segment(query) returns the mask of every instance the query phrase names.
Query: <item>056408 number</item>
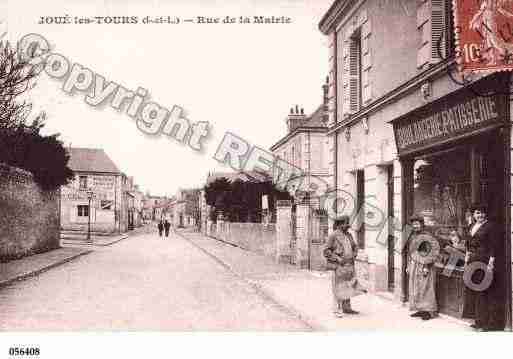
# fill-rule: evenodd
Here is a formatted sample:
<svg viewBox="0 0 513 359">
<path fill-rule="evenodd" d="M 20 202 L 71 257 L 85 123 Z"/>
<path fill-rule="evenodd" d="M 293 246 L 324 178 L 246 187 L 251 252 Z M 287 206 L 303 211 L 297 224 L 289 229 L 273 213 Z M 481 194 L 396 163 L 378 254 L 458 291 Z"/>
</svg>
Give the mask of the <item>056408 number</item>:
<svg viewBox="0 0 513 359">
<path fill-rule="evenodd" d="M 40 353 L 40 349 L 37 347 L 10 347 L 9 350 L 9 355 L 12 356 L 38 356 Z"/>
</svg>

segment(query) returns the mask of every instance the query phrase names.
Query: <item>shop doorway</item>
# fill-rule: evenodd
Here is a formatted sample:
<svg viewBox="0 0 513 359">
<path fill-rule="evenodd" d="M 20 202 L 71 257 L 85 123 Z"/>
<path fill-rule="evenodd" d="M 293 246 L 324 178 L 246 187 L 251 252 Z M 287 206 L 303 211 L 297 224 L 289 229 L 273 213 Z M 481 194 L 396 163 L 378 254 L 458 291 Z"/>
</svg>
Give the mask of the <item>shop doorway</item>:
<svg viewBox="0 0 513 359">
<path fill-rule="evenodd" d="M 365 226 L 364 222 L 365 218 L 365 210 L 364 206 L 365 196 L 365 185 L 364 183 L 365 179 L 364 174 L 364 170 L 356 170 L 356 181 L 357 193 L 356 204 L 357 214 L 358 218 L 356 218 L 358 224 L 357 237 L 357 241 L 359 249 L 365 249 Z"/>
<path fill-rule="evenodd" d="M 468 231 L 472 218 L 471 206 L 475 203 L 481 203 L 487 205 L 489 221 L 496 223 L 498 241 L 495 250 L 496 255 L 494 275 L 495 314 L 497 318 L 496 329 L 505 329 L 511 315 L 509 309 L 511 281 L 511 273 L 508 265 L 511 261 L 510 226 L 510 199 L 511 193 L 509 177 L 509 129 L 496 129 L 449 146 L 419 154 L 411 159 L 411 175 L 404 187 L 407 202 L 405 206 L 410 215 L 416 213 L 424 218 L 426 230 L 436 237 L 442 249 L 441 260 L 435 264 L 437 268 L 437 299 L 440 312 L 457 317 L 461 317 L 464 307 L 470 304 L 463 281 L 464 265 L 462 260 L 457 263 L 450 276 L 442 274 L 449 256 L 445 249 L 465 251 L 464 245 L 459 247 L 455 243 L 455 238 L 466 239 L 469 235 Z"/>
</svg>

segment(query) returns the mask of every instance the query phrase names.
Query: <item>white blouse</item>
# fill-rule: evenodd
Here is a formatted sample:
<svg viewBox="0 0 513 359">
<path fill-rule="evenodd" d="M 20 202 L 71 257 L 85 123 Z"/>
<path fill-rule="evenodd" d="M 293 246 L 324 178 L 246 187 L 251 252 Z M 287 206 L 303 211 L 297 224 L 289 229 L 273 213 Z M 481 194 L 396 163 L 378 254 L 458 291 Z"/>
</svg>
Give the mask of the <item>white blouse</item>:
<svg viewBox="0 0 513 359">
<path fill-rule="evenodd" d="M 488 221 L 483 221 L 485 222 L 476 222 L 473 226 L 470 231 L 471 235 L 474 236 L 475 234 L 483 224 L 484 224 Z"/>
</svg>

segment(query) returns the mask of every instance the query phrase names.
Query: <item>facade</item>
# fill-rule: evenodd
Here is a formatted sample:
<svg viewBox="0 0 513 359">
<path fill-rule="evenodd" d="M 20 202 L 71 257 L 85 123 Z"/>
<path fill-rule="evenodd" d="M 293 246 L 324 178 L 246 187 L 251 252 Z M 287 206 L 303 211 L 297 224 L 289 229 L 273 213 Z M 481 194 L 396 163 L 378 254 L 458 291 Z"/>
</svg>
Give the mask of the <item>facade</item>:
<svg viewBox="0 0 513 359">
<path fill-rule="evenodd" d="M 126 178 L 102 149 L 76 148 L 68 148 L 70 159 L 68 165 L 73 171 L 75 176 L 73 181 L 69 184 L 61 187 L 61 226 L 62 230 L 87 231 L 89 220 L 92 232 L 111 233 L 121 233 L 127 230 L 127 201 L 124 189 Z M 89 202 L 88 190 L 95 194 Z"/>
<path fill-rule="evenodd" d="M 412 214 L 420 214 L 424 219 L 428 229 L 443 244 L 452 230 L 461 233 L 468 224 L 471 203 L 481 201 L 489 206 L 492 218 L 502 229 L 500 255 L 497 259 L 496 278 L 501 288 L 501 306 L 505 328 L 511 328 L 511 177 L 510 130 L 511 110 L 505 94 L 510 93 L 510 74 L 504 73 L 474 76 L 472 87 L 462 87 L 454 69 L 454 30 L 451 0 L 397 1 L 367 0 L 345 1 L 334 2 L 319 24 L 320 30 L 329 38 L 328 145 L 329 162 L 334 186 L 354 204 L 348 212 L 354 217 L 353 228 L 361 250 L 358 259 L 358 271 L 368 283 L 371 290 L 378 292 L 390 291 L 398 301 L 408 301 L 408 295 L 405 253 L 402 249 L 408 237 L 405 225 Z M 463 297 L 462 267 L 456 267 L 449 276 L 441 275 L 443 264 L 438 267 L 437 298 L 441 312 L 457 317 L 461 316 Z M 482 96 L 490 91 L 494 91 L 495 96 Z"/>
<path fill-rule="evenodd" d="M 170 204 L 172 224 L 177 228 L 200 226 L 200 189 L 179 189 Z"/>
<path fill-rule="evenodd" d="M 272 146 L 270 149 L 274 155 L 294 166 L 301 169 L 306 175 L 304 187 L 309 189 L 309 181 L 311 176 L 315 176 L 321 180 L 331 184 L 332 181 L 329 173 L 328 164 L 328 157 L 326 151 L 327 116 L 328 84 L 323 85 L 323 103 L 310 115 L 305 115 L 303 108 L 299 109 L 297 105 L 293 108 L 291 108 L 286 120 L 288 133 Z"/>
</svg>

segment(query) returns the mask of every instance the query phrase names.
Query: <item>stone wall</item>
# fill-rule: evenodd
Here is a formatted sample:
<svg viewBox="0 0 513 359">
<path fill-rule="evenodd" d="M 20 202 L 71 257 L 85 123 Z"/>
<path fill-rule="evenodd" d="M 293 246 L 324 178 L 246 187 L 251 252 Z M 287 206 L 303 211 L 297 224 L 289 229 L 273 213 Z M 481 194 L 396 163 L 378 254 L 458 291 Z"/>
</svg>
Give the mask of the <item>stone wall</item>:
<svg viewBox="0 0 513 359">
<path fill-rule="evenodd" d="M 21 257 L 54 249 L 59 247 L 59 191 L 43 191 L 34 181 L 32 174 L 26 171 L 8 166 L 0 163 L 0 261 L 3 262 Z"/>
<path fill-rule="evenodd" d="M 271 224 L 268 225 L 259 223 L 234 223 L 219 221 L 216 225 L 212 227 L 210 234 L 213 237 L 247 250 L 273 258 L 276 257 L 276 230 L 275 225 Z"/>
</svg>

